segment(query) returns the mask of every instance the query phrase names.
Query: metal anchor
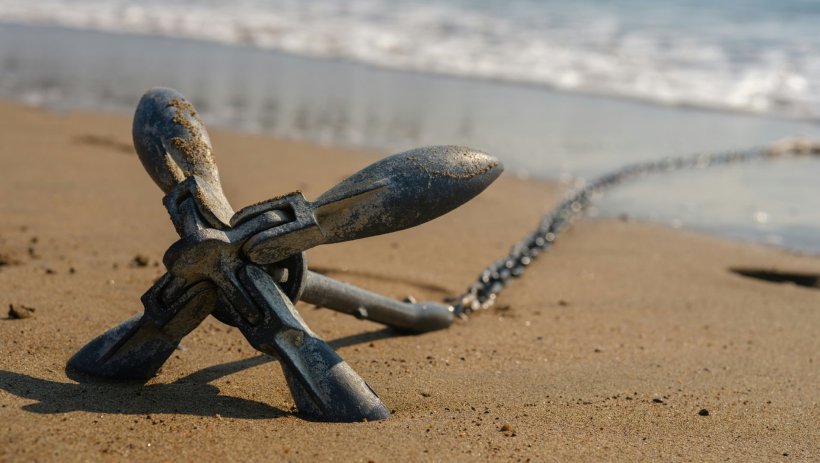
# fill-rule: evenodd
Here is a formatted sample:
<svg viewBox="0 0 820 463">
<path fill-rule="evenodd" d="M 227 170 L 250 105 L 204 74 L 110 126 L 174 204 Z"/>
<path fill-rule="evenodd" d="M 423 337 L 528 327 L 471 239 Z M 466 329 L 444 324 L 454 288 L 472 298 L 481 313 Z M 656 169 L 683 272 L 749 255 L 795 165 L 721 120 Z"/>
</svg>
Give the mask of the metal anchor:
<svg viewBox="0 0 820 463">
<path fill-rule="evenodd" d="M 139 102 L 134 118 L 133 135 L 135 148 L 147 172 L 166 194 L 163 202 L 181 239 L 168 248 L 163 260 L 168 271 L 141 298 L 145 311 L 91 341 L 68 361 L 69 368 L 94 376 L 117 379 L 147 379 L 155 375 L 180 342 L 209 315 L 238 328 L 255 349 L 278 358 L 299 412 L 306 418 L 325 421 L 379 420 L 389 417 L 389 411 L 368 384 L 306 325 L 293 305 L 300 300 L 378 322 L 403 330 L 417 333 L 449 327 L 453 320 L 452 307 L 432 302 L 412 303 L 400 302 L 309 271 L 303 251 L 314 246 L 363 238 L 413 227 L 449 212 L 481 192 L 501 174 L 503 167 L 494 157 L 462 147 L 440 146 L 416 149 L 390 156 L 355 173 L 310 203 L 298 191 L 233 212 L 222 190 L 208 135 L 191 104 L 174 90 L 159 88 L 148 91 Z"/>
</svg>

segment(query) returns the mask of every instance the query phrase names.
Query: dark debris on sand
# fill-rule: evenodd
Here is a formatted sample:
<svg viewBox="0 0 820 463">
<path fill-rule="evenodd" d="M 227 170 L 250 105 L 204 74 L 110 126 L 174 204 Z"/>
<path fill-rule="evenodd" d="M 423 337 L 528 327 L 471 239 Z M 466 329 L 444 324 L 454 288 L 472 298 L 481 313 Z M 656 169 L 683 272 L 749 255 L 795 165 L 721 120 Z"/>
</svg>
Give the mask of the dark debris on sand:
<svg viewBox="0 0 820 463">
<path fill-rule="evenodd" d="M 16 266 L 21 264 L 21 261 L 10 255 L 2 253 L 0 253 L 0 267 L 11 266 Z"/>
<path fill-rule="evenodd" d="M 146 267 L 148 266 L 150 262 L 150 258 L 147 256 L 143 254 L 137 254 L 132 260 L 130 264 L 131 267 Z"/>
<path fill-rule="evenodd" d="M 35 308 L 26 306 L 19 304 L 9 304 L 8 319 L 24 319 L 33 317 L 36 310 Z"/>
</svg>

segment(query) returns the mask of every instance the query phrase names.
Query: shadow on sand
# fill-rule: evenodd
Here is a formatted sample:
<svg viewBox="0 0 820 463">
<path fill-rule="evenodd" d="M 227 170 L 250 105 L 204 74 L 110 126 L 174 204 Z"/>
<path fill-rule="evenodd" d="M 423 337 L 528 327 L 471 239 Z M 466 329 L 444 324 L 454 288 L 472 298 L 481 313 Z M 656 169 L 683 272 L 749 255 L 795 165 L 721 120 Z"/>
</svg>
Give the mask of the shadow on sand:
<svg viewBox="0 0 820 463">
<path fill-rule="evenodd" d="M 812 273 L 792 272 L 780 271 L 772 269 L 748 268 L 733 267 L 728 270 L 736 274 L 750 278 L 773 283 L 788 283 L 803 287 L 815 289 L 820 289 L 820 274 Z"/>
<path fill-rule="evenodd" d="M 155 384 L 145 385 L 140 382 L 123 382 L 101 381 L 72 372 L 67 372 L 71 378 L 79 382 L 60 382 L 38 378 L 20 373 L 0 370 L 0 389 L 19 397 L 37 401 L 21 408 L 30 412 L 48 414 L 75 411 L 85 411 L 97 413 L 143 415 L 158 413 L 171 413 L 201 416 L 214 416 L 218 414 L 223 417 L 251 419 L 268 419 L 294 415 L 291 411 L 286 411 L 256 400 L 221 395 L 219 389 L 209 383 L 219 378 L 277 360 L 265 354 L 254 357 L 225 363 L 206 368 L 167 384 Z M 340 338 L 329 343 L 335 349 L 401 335 L 388 328 Z"/>
</svg>

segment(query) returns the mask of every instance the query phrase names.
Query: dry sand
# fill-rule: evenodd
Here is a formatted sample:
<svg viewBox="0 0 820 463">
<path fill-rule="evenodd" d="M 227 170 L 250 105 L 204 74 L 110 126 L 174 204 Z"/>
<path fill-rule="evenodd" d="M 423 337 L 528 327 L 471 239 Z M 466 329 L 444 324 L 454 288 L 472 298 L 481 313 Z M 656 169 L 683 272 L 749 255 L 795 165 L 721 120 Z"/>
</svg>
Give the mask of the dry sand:
<svg viewBox="0 0 820 463">
<path fill-rule="evenodd" d="M 64 364 L 74 352 L 105 329 L 142 310 L 138 298 L 164 270 L 156 263 L 176 236 L 161 203 L 161 192 L 144 172 L 130 145 L 130 120 L 126 117 L 95 114 L 61 115 L 2 102 L 0 114 L 0 307 L 13 303 L 37 308 L 32 318 L 0 320 L 0 460 L 236 460 L 267 461 L 638 460 L 820 460 L 820 290 L 793 285 L 768 283 L 730 273 L 733 266 L 820 274 L 820 259 L 640 223 L 582 220 L 501 296 L 497 309 L 477 314 L 446 331 L 401 337 L 375 324 L 300 304 L 305 319 L 375 388 L 394 415 L 384 422 L 330 424 L 305 421 L 296 415 L 279 366 L 252 350 L 238 332 L 211 319 L 189 336 L 157 377 L 145 384 L 77 383 L 65 377 Z M 554 185 L 503 178 L 470 204 L 434 222 L 401 233 L 310 250 L 310 263 L 336 277 L 393 296 L 437 299 L 461 291 L 485 264 L 503 254 L 559 196 Z M 227 197 L 237 207 L 298 188 L 311 198 L 376 158 L 375 154 L 217 131 L 212 135 Z M 137 254 L 148 258 L 148 266 L 131 266 Z"/>
</svg>

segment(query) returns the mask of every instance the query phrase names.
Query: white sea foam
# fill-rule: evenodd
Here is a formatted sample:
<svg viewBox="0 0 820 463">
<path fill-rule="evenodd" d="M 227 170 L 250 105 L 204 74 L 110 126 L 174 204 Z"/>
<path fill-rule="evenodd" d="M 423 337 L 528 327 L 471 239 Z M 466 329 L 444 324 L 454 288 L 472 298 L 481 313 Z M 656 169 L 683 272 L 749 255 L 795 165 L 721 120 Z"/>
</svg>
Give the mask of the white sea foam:
<svg viewBox="0 0 820 463">
<path fill-rule="evenodd" d="M 820 43 L 812 25 L 820 10 L 801 0 L 785 0 L 768 5 L 750 0 L 754 7 L 772 9 L 753 14 L 738 0 L 717 6 L 696 0 L 680 0 L 660 9 L 648 0 L 636 0 L 615 4 L 590 0 L 564 2 L 517 0 L 506 2 L 451 0 L 445 2 L 381 0 L 241 0 L 230 2 L 183 0 L 3 0 L 0 4 L 0 21 L 28 24 L 46 24 L 102 31 L 182 37 L 280 50 L 296 54 L 352 60 L 390 68 L 540 84 L 564 90 L 621 96 L 669 104 L 717 108 L 804 118 L 820 119 Z M 722 8 L 704 12 L 703 8 Z"/>
</svg>

